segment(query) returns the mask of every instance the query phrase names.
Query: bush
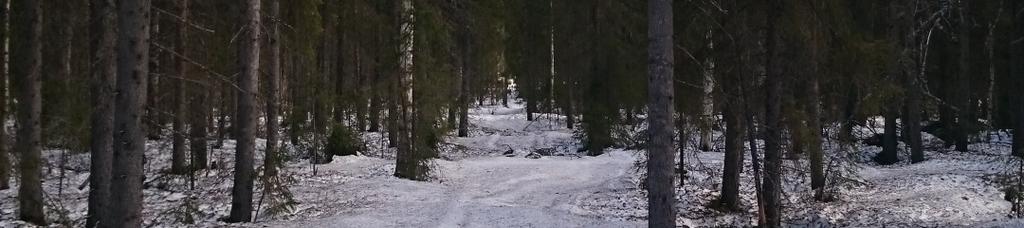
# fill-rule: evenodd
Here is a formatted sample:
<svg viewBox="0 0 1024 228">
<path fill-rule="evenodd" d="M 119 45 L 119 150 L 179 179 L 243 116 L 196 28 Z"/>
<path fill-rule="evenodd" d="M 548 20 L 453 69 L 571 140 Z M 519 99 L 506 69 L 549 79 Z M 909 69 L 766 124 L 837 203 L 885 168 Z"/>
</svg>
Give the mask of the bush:
<svg viewBox="0 0 1024 228">
<path fill-rule="evenodd" d="M 360 138 L 352 129 L 347 126 L 341 125 L 333 127 L 326 141 L 325 155 L 344 156 L 357 155 L 358 152 L 364 151 L 362 140 Z"/>
</svg>

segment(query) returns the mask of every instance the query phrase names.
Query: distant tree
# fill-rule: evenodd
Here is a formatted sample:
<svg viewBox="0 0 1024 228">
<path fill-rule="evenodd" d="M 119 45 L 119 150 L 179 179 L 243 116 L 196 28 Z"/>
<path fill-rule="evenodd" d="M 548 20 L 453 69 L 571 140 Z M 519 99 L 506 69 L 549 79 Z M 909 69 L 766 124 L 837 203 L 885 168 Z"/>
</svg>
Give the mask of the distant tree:
<svg viewBox="0 0 1024 228">
<path fill-rule="evenodd" d="M 19 0 L 12 2 L 11 11 L 15 13 L 11 23 L 12 36 L 11 73 L 16 82 L 15 92 L 18 103 L 17 112 L 17 133 L 14 151 L 21 155 L 20 170 L 21 175 L 19 193 L 19 219 L 41 226 L 47 224 L 44 209 L 41 166 L 43 161 L 41 157 L 41 100 L 42 42 L 42 10 L 39 0 Z"/>
<path fill-rule="evenodd" d="M 673 0 L 649 0 L 648 5 L 648 38 L 649 42 L 648 51 L 648 100 L 649 120 L 648 129 L 649 139 L 647 151 L 649 156 L 647 167 L 648 213 L 648 227 L 675 227 L 676 223 L 674 172 L 673 167 L 674 161 L 673 126 L 674 112 L 673 91 L 674 50 L 673 33 Z"/>
</svg>

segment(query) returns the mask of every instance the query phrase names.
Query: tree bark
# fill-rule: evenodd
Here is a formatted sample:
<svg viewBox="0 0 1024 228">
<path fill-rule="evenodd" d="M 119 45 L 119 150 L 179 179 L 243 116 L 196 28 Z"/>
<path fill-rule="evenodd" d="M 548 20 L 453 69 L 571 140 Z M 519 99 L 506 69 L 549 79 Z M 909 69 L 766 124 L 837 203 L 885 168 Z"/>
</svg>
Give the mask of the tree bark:
<svg viewBox="0 0 1024 228">
<path fill-rule="evenodd" d="M 473 76 L 473 68 L 470 64 L 469 59 L 473 58 L 472 54 L 472 36 L 471 36 L 468 22 L 464 22 L 461 34 L 463 43 L 462 45 L 462 76 L 460 80 L 460 89 L 458 100 L 458 137 L 468 137 L 468 117 L 470 86 L 470 80 Z M 469 19 L 463 19 L 464 21 Z"/>
<path fill-rule="evenodd" d="M 209 92 L 206 88 L 213 88 L 209 83 L 206 87 L 199 88 L 192 92 L 192 99 L 190 103 L 191 109 L 191 125 L 189 129 L 189 136 L 191 155 L 191 169 L 194 170 L 206 169 L 208 166 L 208 132 L 210 115 L 211 111 L 208 105 Z"/>
<path fill-rule="evenodd" d="M 1013 122 L 1014 126 L 1013 142 L 1011 154 L 1018 157 L 1024 157 L 1024 90 L 1017 90 L 1018 95 L 1013 96 L 1015 103 L 1012 108 L 1015 117 Z M 1010 61 L 1012 78 L 1016 84 L 1016 88 L 1024 88 L 1024 43 L 1010 41 Z M 1024 14 L 1019 14 L 1011 17 L 1011 23 L 1010 27 L 1012 31 L 1013 37 L 1024 37 Z M 1009 8 L 1011 12 L 1018 10 L 1023 4 L 1019 1 L 1009 0 Z"/>
<path fill-rule="evenodd" d="M 739 209 L 739 197 L 740 175 L 743 169 L 744 134 L 745 130 L 743 125 L 742 108 L 740 102 L 727 102 L 724 113 L 726 127 L 725 132 L 725 148 L 720 205 L 725 209 L 731 211 L 735 211 Z"/>
<path fill-rule="evenodd" d="M 255 134 L 258 127 L 258 118 L 257 103 L 260 50 L 260 0 L 243 0 L 243 7 L 244 11 L 242 19 L 243 29 L 238 49 L 240 72 L 238 80 L 238 87 L 236 117 L 234 126 L 237 133 L 237 144 L 235 158 L 235 168 L 232 192 L 232 205 L 228 222 L 251 222 L 253 208 L 252 202 L 255 171 L 254 166 Z"/>
<path fill-rule="evenodd" d="M 40 5 L 40 0 L 22 0 L 12 2 L 12 12 L 16 13 L 15 21 L 11 23 L 13 36 L 12 41 L 12 76 L 17 79 L 16 94 L 18 102 L 17 113 L 18 127 L 14 152 L 21 154 L 20 170 L 21 176 L 18 194 L 19 208 L 19 219 L 34 224 L 43 226 L 47 224 L 44 209 L 41 166 L 43 162 L 41 156 L 41 97 L 42 43 L 41 39 L 42 31 L 42 9 Z"/>
<path fill-rule="evenodd" d="M 162 125 L 163 114 L 158 111 L 162 109 L 160 106 L 162 101 L 160 98 L 162 90 L 160 86 L 161 78 L 156 75 L 161 72 L 161 54 L 158 52 L 151 52 L 147 65 L 150 64 L 149 69 L 153 73 L 148 74 L 147 87 L 147 100 L 145 103 L 145 115 L 142 120 L 146 127 L 146 137 L 150 140 L 157 140 L 161 139 L 164 125 Z M 156 15 L 151 15 L 148 19 L 150 34 L 161 34 L 160 19 L 160 14 Z"/>
<path fill-rule="evenodd" d="M 883 112 L 884 124 L 884 130 L 882 138 L 882 150 L 874 159 L 878 164 L 885 165 L 895 164 L 899 161 L 898 154 L 899 149 L 898 144 L 899 139 L 898 135 L 897 120 L 899 117 L 899 105 L 888 105 Z"/>
<path fill-rule="evenodd" d="M 0 150 L 0 190 L 10 189 L 9 185 L 11 172 L 11 163 L 10 152 L 7 148 L 8 142 L 7 137 L 6 122 L 8 114 L 8 99 L 7 95 L 8 87 L 8 49 L 7 45 L 0 45 L 0 122 Z M 0 0 L 0 41 L 8 39 L 9 34 L 7 29 L 9 18 L 8 0 Z"/>
<path fill-rule="evenodd" d="M 904 103 L 906 112 L 903 116 L 903 137 L 911 153 L 911 163 L 917 163 L 925 160 L 922 144 L 921 123 L 922 102 L 924 84 L 919 79 L 927 68 L 925 65 L 926 59 L 919 59 L 919 64 L 912 64 L 911 58 L 904 54 L 894 63 L 898 66 L 904 68 L 903 75 L 903 81 L 906 92 Z M 916 46 L 914 37 L 909 34 L 899 34 L 899 39 L 894 39 L 893 42 L 901 42 L 904 50 L 914 50 L 913 52 L 909 51 L 903 53 L 913 53 L 926 52 L 918 48 L 910 48 Z M 900 24 L 899 28 L 904 31 L 914 25 L 914 18 L 908 14 L 903 16 L 907 18 L 893 18 L 895 22 Z M 901 3 L 901 7 L 907 7 L 907 1 L 896 1 Z"/>
<path fill-rule="evenodd" d="M 92 151 L 90 158 L 90 186 L 86 227 L 96 227 L 106 217 L 106 213 L 109 209 L 112 161 L 113 152 L 114 104 L 114 87 L 116 86 L 117 68 L 116 46 L 117 38 L 115 27 L 116 25 L 115 0 L 91 0 L 90 6 L 92 11 L 91 26 L 92 33 L 91 42 L 93 62 L 95 63 L 92 73 L 92 102 L 90 147 Z"/>
<path fill-rule="evenodd" d="M 649 75 L 648 82 L 649 133 L 647 173 L 648 205 L 648 227 L 676 227 L 675 195 L 673 175 L 674 152 L 673 135 L 674 104 L 673 99 L 674 60 L 673 23 L 672 0 L 648 0 L 648 42 L 648 70 Z"/>
<path fill-rule="evenodd" d="M 382 101 L 379 92 L 377 88 L 371 88 L 370 108 L 368 116 L 369 119 L 368 124 L 367 132 L 380 132 L 381 105 Z"/>
<path fill-rule="evenodd" d="M 186 92 L 185 81 L 188 77 L 189 63 L 182 57 L 177 57 L 178 77 L 174 82 L 174 110 L 173 123 L 171 168 L 170 173 L 175 174 L 184 174 L 188 173 L 186 146 L 186 128 L 185 124 L 186 106 Z M 179 14 L 179 19 L 177 43 L 178 53 L 184 56 L 188 56 L 188 15 L 189 0 L 178 0 Z"/>
<path fill-rule="evenodd" d="M 419 160 L 419 156 L 415 150 L 414 141 L 414 125 L 415 119 L 413 90 L 414 70 L 413 72 L 415 28 L 414 4 L 412 0 L 401 0 L 401 21 L 400 31 L 401 35 L 400 54 L 400 67 L 399 90 L 400 94 L 398 102 L 399 115 L 397 126 L 397 134 L 395 138 L 398 142 L 398 151 L 397 155 L 395 176 L 407 179 L 418 179 L 422 178 L 422 174 L 418 173 Z"/>
<path fill-rule="evenodd" d="M 115 100 L 113 165 L 111 187 L 111 199 L 118 199 L 111 202 L 107 222 L 112 227 L 140 227 L 142 223 L 143 194 L 142 190 L 143 176 L 143 158 L 145 150 L 145 131 L 142 118 L 145 112 L 149 74 L 150 18 L 151 0 L 139 0 L 137 1 L 121 1 L 118 7 L 118 48 L 117 57 L 118 65 Z"/>
<path fill-rule="evenodd" d="M 819 80 L 820 74 L 818 62 L 815 59 L 813 65 L 815 74 L 809 78 L 806 109 L 808 114 L 807 119 L 807 151 L 809 163 L 811 179 L 811 188 L 816 190 L 816 198 L 820 200 L 824 197 L 825 178 L 824 167 L 824 153 L 822 147 L 822 137 L 824 137 L 822 132 L 821 119 L 820 89 Z"/>
<path fill-rule="evenodd" d="M 701 105 L 700 126 L 700 150 L 707 152 L 712 150 L 712 136 L 714 121 L 714 99 L 713 94 L 715 85 L 714 74 L 715 64 L 713 58 L 708 57 L 703 65 L 703 86 L 703 93 Z M 712 30 L 708 30 L 706 38 L 710 41 L 707 46 L 709 50 L 714 51 L 714 44 L 712 34 L 713 34 Z"/>
<path fill-rule="evenodd" d="M 685 114 L 681 113 L 677 113 L 678 117 L 676 119 L 675 128 L 677 132 L 677 154 L 679 162 L 676 167 L 679 177 L 678 181 L 678 186 L 684 186 L 686 180 L 688 176 L 688 172 L 686 164 L 686 153 L 687 149 L 686 145 L 690 136 L 690 133 L 686 131 L 686 128 L 688 123 L 688 119 Z"/>
<path fill-rule="evenodd" d="M 574 88 L 575 84 L 572 78 L 570 78 L 567 86 L 566 87 L 567 92 L 567 97 L 565 113 L 566 119 L 566 125 L 567 129 L 574 129 L 576 122 L 576 110 L 574 106 L 575 102 L 575 90 Z M 507 103 L 503 105 L 507 108 Z"/>
<path fill-rule="evenodd" d="M 264 158 L 264 176 L 269 177 L 276 176 L 278 163 L 278 153 L 280 142 L 280 124 L 278 120 L 280 111 L 280 81 L 282 77 L 281 58 L 281 34 L 279 26 L 280 20 L 280 0 L 273 0 L 271 3 L 271 11 L 272 25 L 270 26 L 271 32 L 270 47 L 269 72 L 266 84 L 267 85 L 266 98 L 266 121 L 267 139 Z"/>
<path fill-rule="evenodd" d="M 972 107 L 970 106 L 972 94 L 970 90 L 970 74 L 972 74 L 971 57 L 972 52 L 971 47 L 972 42 L 970 33 L 971 21 L 970 13 L 971 11 L 971 5 L 968 0 L 960 0 L 960 20 L 958 33 L 960 49 L 959 64 L 960 70 L 957 76 L 957 83 L 959 87 L 956 91 L 957 95 L 956 97 L 958 106 L 956 125 L 954 132 L 955 142 L 955 147 L 957 151 L 966 152 L 968 149 L 968 125 L 973 124 L 970 119 Z"/>
<path fill-rule="evenodd" d="M 785 79 L 781 68 L 779 50 L 780 44 L 776 29 L 784 9 L 780 0 L 768 0 L 767 12 L 766 47 L 766 60 L 765 69 L 767 76 L 764 83 L 766 95 L 765 105 L 765 125 L 764 129 L 765 137 L 763 189 L 762 197 L 763 197 L 765 220 L 764 227 L 780 227 L 782 210 L 781 199 L 782 164 L 781 157 L 783 150 L 782 146 L 783 140 L 782 131 L 784 127 L 782 123 L 782 83 Z"/>
</svg>

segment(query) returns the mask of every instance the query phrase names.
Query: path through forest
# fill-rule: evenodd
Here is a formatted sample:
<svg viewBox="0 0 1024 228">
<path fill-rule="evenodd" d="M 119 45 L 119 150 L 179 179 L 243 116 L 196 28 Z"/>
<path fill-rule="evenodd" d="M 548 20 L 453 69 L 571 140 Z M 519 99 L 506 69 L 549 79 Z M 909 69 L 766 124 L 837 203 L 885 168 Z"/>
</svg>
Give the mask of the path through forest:
<svg viewBox="0 0 1024 228">
<path fill-rule="evenodd" d="M 549 156 L 534 159 L 524 156 L 532 151 L 554 149 L 556 155 L 567 151 L 572 135 L 570 130 L 557 126 L 561 121 L 538 120 L 532 123 L 526 122 L 520 108 L 476 108 L 472 116 L 475 128 L 473 137 L 454 140 L 464 155 L 451 161 L 441 160 L 434 164 L 436 181 L 416 182 L 390 177 L 389 172 L 393 166 L 390 160 L 365 157 L 343 158 L 322 168 L 322 183 L 334 183 L 300 188 L 296 194 L 300 202 L 307 201 L 298 210 L 322 210 L 325 215 L 311 220 L 272 222 L 272 226 L 289 227 L 567 227 L 641 227 L 645 222 L 632 219 L 601 216 L 581 207 L 593 198 L 614 196 L 606 193 L 631 191 L 637 187 L 631 173 L 635 160 L 633 152 L 615 151 L 599 157 Z M 515 149 L 514 157 L 505 157 L 500 151 Z"/>
</svg>

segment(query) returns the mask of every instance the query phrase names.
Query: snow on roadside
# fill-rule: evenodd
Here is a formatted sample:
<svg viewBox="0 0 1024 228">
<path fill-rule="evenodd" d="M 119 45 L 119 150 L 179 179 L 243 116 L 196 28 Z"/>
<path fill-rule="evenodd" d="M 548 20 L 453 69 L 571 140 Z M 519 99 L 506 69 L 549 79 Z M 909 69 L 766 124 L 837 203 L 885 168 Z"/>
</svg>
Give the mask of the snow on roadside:
<svg viewBox="0 0 1024 228">
<path fill-rule="evenodd" d="M 597 157 L 572 156 L 578 146 L 572 130 L 563 127 L 564 116 L 538 113 L 536 121 L 527 121 L 521 103 L 509 107 L 487 106 L 470 110 L 470 138 L 449 137 L 440 158 L 433 162 L 435 179 L 425 182 L 409 181 L 393 177 L 394 149 L 388 148 L 385 133 L 366 133 L 363 137 L 369 150 L 360 156 L 336 157 L 332 163 L 316 166 L 316 173 L 304 159 L 287 163 L 282 173 L 295 181 L 288 185 L 298 204 L 290 211 L 276 215 L 260 214 L 257 223 L 228 224 L 217 221 L 229 211 L 234 141 L 226 140 L 223 147 L 210 152 L 216 168 L 201 172 L 195 180 L 162 174 L 169 164 L 169 142 L 151 141 L 147 152 L 144 220 L 147 227 L 569 227 L 643 227 L 646 215 L 646 202 L 639 173 L 634 165 L 639 152 L 616 149 Z M 848 154 L 831 143 L 826 148 L 832 158 L 849 157 L 850 181 L 840 183 L 835 202 L 818 202 L 813 200 L 804 160 L 786 160 L 785 204 L 786 224 L 797 227 L 926 227 L 943 226 L 1023 227 L 1024 220 L 1007 218 L 1011 205 L 1003 199 L 999 178 L 1009 170 L 1006 135 L 997 135 L 993 140 L 973 145 L 970 153 L 954 152 L 944 148 L 935 137 L 925 134 L 927 161 L 916 164 L 905 162 L 887 166 L 874 165 L 870 159 L 880 148 L 861 144 L 855 145 Z M 742 227 L 756 224 L 756 206 L 749 154 L 744 154 L 744 172 L 741 176 L 741 212 L 721 212 L 708 206 L 719 197 L 722 161 L 721 141 L 716 141 L 717 152 L 692 152 L 687 155 L 688 175 L 684 186 L 677 189 L 679 225 L 690 227 Z M 44 186 L 49 200 L 51 218 L 63 217 L 72 227 L 84 224 L 88 187 L 78 188 L 88 177 L 88 154 L 69 154 L 65 160 L 63 181 L 59 178 L 61 151 L 46 150 L 47 172 Z M 17 220 L 16 184 L 11 190 L 0 190 L 0 228 L 28 226 Z M 523 156 L 538 151 L 554 151 L 553 155 L 530 160 Z M 858 137 L 869 136 L 878 129 L 857 128 Z M 261 160 L 262 140 L 257 149 L 257 160 Z M 512 149 L 512 158 L 502 154 Z M 721 140 L 721 132 L 715 132 L 716 139 Z M 257 183 L 257 200 L 261 186 Z"/>
</svg>

